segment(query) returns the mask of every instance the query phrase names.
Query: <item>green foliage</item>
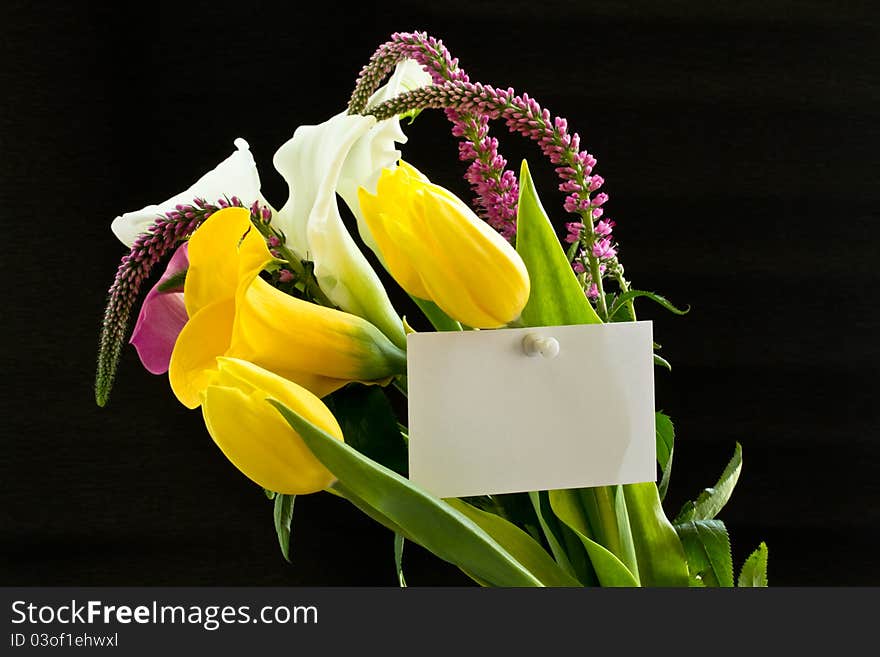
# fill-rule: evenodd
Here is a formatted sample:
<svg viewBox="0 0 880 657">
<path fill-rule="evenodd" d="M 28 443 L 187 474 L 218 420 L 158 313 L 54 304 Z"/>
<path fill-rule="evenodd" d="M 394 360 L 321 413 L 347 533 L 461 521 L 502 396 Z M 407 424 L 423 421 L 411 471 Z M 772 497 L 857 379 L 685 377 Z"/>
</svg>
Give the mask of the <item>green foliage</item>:
<svg viewBox="0 0 880 657">
<path fill-rule="evenodd" d="M 723 471 L 714 487 L 704 489 L 696 501 L 689 501 L 684 504 L 674 522 L 678 524 L 691 520 L 707 520 L 715 518 L 730 498 L 738 480 L 742 466 L 742 446 L 737 442 L 735 448 L 735 453 Z"/>
<path fill-rule="evenodd" d="M 689 573 L 692 579 L 699 581 L 701 586 L 718 587 L 733 587 L 733 569 L 729 536 L 725 525 L 719 520 L 696 520 L 674 525 L 687 555 Z"/>
<path fill-rule="evenodd" d="M 526 326 L 550 326 L 601 323 L 600 319 L 585 295 L 560 244 L 555 231 L 539 200 L 527 164 L 524 160 L 521 167 L 516 249 L 528 269 L 531 288 L 530 296 L 521 316 L 521 323 Z"/>
<path fill-rule="evenodd" d="M 381 387 L 358 384 L 350 384 L 324 398 L 324 402 L 339 422 L 347 443 L 359 452 L 406 477 L 408 469 L 408 454 L 406 442 L 401 433 L 392 407 Z"/>
<path fill-rule="evenodd" d="M 395 568 L 400 588 L 407 586 L 404 575 L 402 563 L 405 538 L 402 534 L 395 532 L 394 537 L 394 550 Z"/>
<path fill-rule="evenodd" d="M 683 315 L 689 312 L 691 308 L 682 309 L 678 308 L 665 298 L 655 293 L 641 290 L 629 290 L 616 296 L 609 310 L 609 316 L 613 318 L 621 311 L 627 307 L 630 301 L 640 297 L 648 298 L 661 306 L 667 310 L 677 315 Z M 630 320 L 615 320 L 618 321 L 632 321 Z"/>
<path fill-rule="evenodd" d="M 477 524 L 445 502 L 425 492 L 395 472 L 370 459 L 345 443 L 334 438 L 275 400 L 270 400 L 293 429 L 300 435 L 309 449 L 338 478 L 332 489 L 349 500 L 372 518 L 482 581 L 495 586 L 543 586 L 543 582 L 520 563 Z"/>
<path fill-rule="evenodd" d="M 589 557 L 599 582 L 604 587 L 636 587 L 640 585 L 637 575 L 630 571 L 624 563 L 610 551 L 594 540 L 589 535 L 591 531 L 588 525 L 586 514 L 579 500 L 577 491 L 571 490 L 554 490 L 549 492 L 549 500 L 555 516 L 571 530 L 581 542 Z"/>
<path fill-rule="evenodd" d="M 657 487 L 653 482 L 623 485 L 638 564 L 640 581 L 643 586 L 688 586 L 688 571 L 685 553 L 677 534 L 662 509 Z"/>
<path fill-rule="evenodd" d="M 290 550 L 291 540 L 291 530 L 293 515 L 295 495 L 276 494 L 274 498 L 274 522 L 281 552 L 286 561 L 291 562 Z"/>
<path fill-rule="evenodd" d="M 658 489 L 661 501 L 665 498 L 670 480 L 673 460 L 675 435 L 674 426 L 669 416 L 661 412 L 656 412 L 655 417 L 656 450 L 658 465 L 660 466 L 662 474 Z"/>
<path fill-rule="evenodd" d="M 737 582 L 737 587 L 768 587 L 767 573 L 768 557 L 768 549 L 765 543 L 761 542 L 759 546 L 748 558 L 743 566 Z"/>
<path fill-rule="evenodd" d="M 548 586 L 563 587 L 580 587 L 580 581 L 562 569 L 551 557 L 544 548 L 523 530 L 496 514 L 481 510 L 463 501 L 456 499 L 447 499 L 447 503 L 476 523 L 531 572 Z"/>
</svg>

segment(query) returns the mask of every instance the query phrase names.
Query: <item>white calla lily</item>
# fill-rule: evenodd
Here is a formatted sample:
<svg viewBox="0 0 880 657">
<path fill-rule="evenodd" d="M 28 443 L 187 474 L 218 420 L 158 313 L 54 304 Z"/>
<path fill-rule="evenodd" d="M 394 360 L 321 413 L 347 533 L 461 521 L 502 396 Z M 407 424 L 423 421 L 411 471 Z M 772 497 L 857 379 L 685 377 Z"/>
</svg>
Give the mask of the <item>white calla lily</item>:
<svg viewBox="0 0 880 657">
<path fill-rule="evenodd" d="M 288 247 L 297 255 L 314 263 L 314 274 L 322 290 L 332 302 L 347 312 L 363 317 L 375 325 L 399 347 L 406 343 L 403 325 L 377 275 L 349 233 L 340 216 L 336 196 L 338 191 L 362 224 L 362 219 L 357 194 L 358 186 L 374 189 L 382 169 L 393 165 L 401 155 L 393 143 L 406 141 L 396 118 L 377 122 L 373 116 L 352 115 L 342 112 L 321 124 L 299 127 L 292 138 L 276 152 L 273 161 L 276 168 L 288 184 L 291 196 L 274 218 L 274 224 L 284 232 Z M 413 85 L 431 82 L 426 73 L 420 78 L 414 74 L 412 65 L 405 62 L 399 65 L 390 81 L 371 98 L 371 104 L 390 98 Z M 361 232 L 369 246 L 375 244 L 367 232 Z"/>
<path fill-rule="evenodd" d="M 395 142 L 402 144 L 408 141 L 397 118 L 378 122 L 362 137 L 355 142 L 344 163 L 337 189 L 357 220 L 359 233 L 365 244 L 379 256 L 379 250 L 364 220 L 358 198 L 358 190 L 361 186 L 374 195 L 382 169 L 395 167 L 402 154 L 395 146 Z M 378 89 L 369 99 L 367 107 L 374 107 L 405 92 L 430 85 L 431 77 L 415 60 L 407 59 L 397 65 L 394 73 L 386 84 Z"/>
<path fill-rule="evenodd" d="M 175 209 L 178 204 L 191 204 L 195 198 L 203 198 L 211 204 L 222 198 L 236 196 L 247 206 L 256 201 L 268 206 L 260 191 L 261 183 L 254 159 L 245 140 L 238 137 L 234 142 L 236 151 L 199 179 L 188 189 L 157 205 L 149 205 L 140 210 L 126 213 L 115 218 L 111 225 L 111 230 L 125 245 L 131 247 L 139 235 L 145 232 L 158 218 Z"/>
</svg>

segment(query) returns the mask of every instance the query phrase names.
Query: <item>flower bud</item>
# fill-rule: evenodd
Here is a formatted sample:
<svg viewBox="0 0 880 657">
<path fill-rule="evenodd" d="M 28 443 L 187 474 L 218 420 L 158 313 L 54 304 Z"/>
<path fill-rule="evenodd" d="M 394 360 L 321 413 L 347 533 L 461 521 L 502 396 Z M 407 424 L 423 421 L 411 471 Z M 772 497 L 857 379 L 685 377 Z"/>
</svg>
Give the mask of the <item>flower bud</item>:
<svg viewBox="0 0 880 657">
<path fill-rule="evenodd" d="M 400 166 L 382 171 L 375 196 L 361 187 L 359 198 L 364 217 L 378 249 L 378 254 L 392 276 L 412 296 L 432 301 L 451 317 L 473 328 L 497 328 L 505 325 L 519 316 L 529 297 L 530 283 L 527 270 L 521 258 L 507 241 L 476 216 L 466 204 L 447 190 L 432 183 L 411 165 L 401 161 Z"/>
</svg>

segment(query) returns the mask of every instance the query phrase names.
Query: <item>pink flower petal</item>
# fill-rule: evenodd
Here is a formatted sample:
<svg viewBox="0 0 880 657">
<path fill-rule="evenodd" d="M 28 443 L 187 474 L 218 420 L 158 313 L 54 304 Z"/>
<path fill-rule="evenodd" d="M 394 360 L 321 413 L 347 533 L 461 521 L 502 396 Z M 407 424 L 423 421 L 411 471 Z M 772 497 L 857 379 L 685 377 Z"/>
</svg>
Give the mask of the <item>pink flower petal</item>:
<svg viewBox="0 0 880 657">
<path fill-rule="evenodd" d="M 183 243 L 176 251 L 170 260 L 161 278 L 146 296 L 142 305 L 130 342 L 136 349 L 144 368 L 154 374 L 164 374 L 168 370 L 171 354 L 177 338 L 188 318 L 185 308 L 182 289 L 163 292 L 159 291 L 159 286 L 173 276 L 187 269 L 189 264 L 187 247 L 189 243 Z"/>
</svg>

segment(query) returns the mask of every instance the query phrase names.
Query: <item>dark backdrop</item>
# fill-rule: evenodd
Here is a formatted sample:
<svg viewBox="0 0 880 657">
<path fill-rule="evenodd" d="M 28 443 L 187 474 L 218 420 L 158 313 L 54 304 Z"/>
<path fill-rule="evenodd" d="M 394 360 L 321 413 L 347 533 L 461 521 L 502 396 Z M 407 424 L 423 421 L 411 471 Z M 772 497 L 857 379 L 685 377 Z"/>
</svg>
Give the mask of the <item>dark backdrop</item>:
<svg viewBox="0 0 880 657">
<path fill-rule="evenodd" d="M 246 137 L 260 165 L 266 196 L 280 206 L 287 192 L 270 158 L 300 123 L 319 123 L 344 107 L 359 69 L 393 30 L 423 29 L 443 39 L 474 79 L 526 91 L 569 121 L 598 159 L 626 270 L 637 287 L 655 290 L 693 311 L 681 319 L 641 306 L 674 370 L 657 374 L 657 402 L 676 422 L 678 437 L 669 503 L 672 509 L 713 481 L 739 440 L 746 456 L 740 485 L 722 516 L 731 531 L 736 565 L 763 539 L 769 543 L 771 585 L 880 584 L 874 547 L 880 537 L 876 381 L 880 356 L 877 339 L 877 152 L 880 147 L 877 16 L 850 3 L 790 2 L 444 2 L 420 11 L 412 1 L 343 8 L 334 3 L 137 3 L 34 3 L 5 1 L 0 60 L 0 158 L 2 209 L 3 372 L 0 531 L 0 584 L 365 584 L 394 585 L 390 533 L 327 494 L 297 501 L 293 565 L 284 564 L 277 551 L 269 502 L 214 447 L 198 414 L 179 407 L 163 379 L 145 373 L 128 347 L 109 406 L 98 410 L 92 396 L 95 349 L 104 296 L 123 250 L 108 229 L 112 217 L 177 193 L 231 152 L 234 137 Z M 441 114 L 427 112 L 409 129 L 408 157 L 438 181 L 466 195 L 454 141 Z M 406 560 L 411 584 L 467 584 L 459 571 L 410 546 Z M 528 156 L 548 206 L 558 207 L 552 171 L 529 145 L 507 137 L 501 145 L 513 164 Z"/>
</svg>

